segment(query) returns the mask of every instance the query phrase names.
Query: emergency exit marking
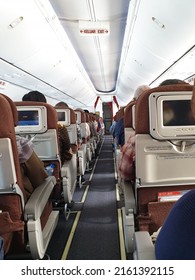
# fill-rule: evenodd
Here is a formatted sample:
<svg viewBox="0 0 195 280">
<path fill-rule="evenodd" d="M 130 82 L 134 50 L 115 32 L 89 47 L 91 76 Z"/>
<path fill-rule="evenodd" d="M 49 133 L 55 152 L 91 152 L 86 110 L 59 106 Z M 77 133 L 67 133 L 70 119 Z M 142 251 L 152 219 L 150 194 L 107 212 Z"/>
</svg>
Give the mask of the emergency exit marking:
<svg viewBox="0 0 195 280">
<path fill-rule="evenodd" d="M 106 34 L 106 35 L 110 32 L 106 29 L 81 29 L 80 32 L 82 35 L 95 35 Z"/>
</svg>

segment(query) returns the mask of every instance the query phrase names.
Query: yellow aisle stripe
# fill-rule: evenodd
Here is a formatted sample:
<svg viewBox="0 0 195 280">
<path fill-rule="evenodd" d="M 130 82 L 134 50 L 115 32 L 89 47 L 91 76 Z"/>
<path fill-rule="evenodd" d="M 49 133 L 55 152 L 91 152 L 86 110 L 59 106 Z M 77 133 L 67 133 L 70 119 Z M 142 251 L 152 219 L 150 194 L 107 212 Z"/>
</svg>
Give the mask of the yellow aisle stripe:
<svg viewBox="0 0 195 280">
<path fill-rule="evenodd" d="M 72 242 L 72 238 L 73 239 L 76 228 L 81 214 L 81 211 L 77 212 L 73 225 L 71 231 L 69 235 L 69 237 L 66 244 L 64 251 L 62 255 L 61 260 L 66 260 L 68 253 Z"/>
<path fill-rule="evenodd" d="M 81 213 L 81 211 L 78 211 L 75 218 L 73 225 L 71 229 L 71 231 L 69 235 L 69 237 L 66 244 L 64 251 L 62 255 L 61 260 L 65 260 L 66 259 L 72 242 L 76 228 L 78 224 Z M 84 203 L 85 200 L 88 192 L 89 186 L 90 185 L 88 185 L 85 190 L 81 200 L 81 203 Z"/>
<path fill-rule="evenodd" d="M 87 186 L 82 197 L 81 202 L 82 203 L 84 203 L 88 192 L 89 186 L 88 184 Z"/>
<path fill-rule="evenodd" d="M 119 234 L 120 250 L 121 256 L 121 260 L 126 260 L 126 256 L 125 243 L 124 238 L 123 227 L 122 216 L 121 209 L 118 209 L 118 220 Z"/>
</svg>

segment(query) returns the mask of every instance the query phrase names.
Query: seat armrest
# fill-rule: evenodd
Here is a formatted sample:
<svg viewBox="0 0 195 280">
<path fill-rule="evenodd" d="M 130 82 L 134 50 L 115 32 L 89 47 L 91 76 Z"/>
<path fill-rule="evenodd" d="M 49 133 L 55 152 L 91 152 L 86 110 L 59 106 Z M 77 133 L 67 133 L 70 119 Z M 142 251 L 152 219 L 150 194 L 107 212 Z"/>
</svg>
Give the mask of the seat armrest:
<svg viewBox="0 0 195 280">
<path fill-rule="evenodd" d="M 134 248 L 135 246 L 134 255 L 134 259 L 139 260 L 155 260 L 154 244 L 152 242 L 151 237 L 147 231 L 139 231 L 134 233 Z"/>
<path fill-rule="evenodd" d="M 24 216 L 26 220 L 31 219 L 36 220 L 41 217 L 41 215 L 54 187 L 56 183 L 56 178 L 53 176 L 48 176 L 41 185 L 36 188 L 27 202 L 25 206 Z"/>
<path fill-rule="evenodd" d="M 123 189 L 125 204 L 125 208 L 128 213 L 128 209 L 133 209 L 134 214 L 136 211 L 136 206 L 135 197 L 134 190 L 133 192 L 134 187 L 133 183 L 129 181 L 124 181 L 122 178 L 120 184 L 121 184 L 121 188 Z"/>
</svg>

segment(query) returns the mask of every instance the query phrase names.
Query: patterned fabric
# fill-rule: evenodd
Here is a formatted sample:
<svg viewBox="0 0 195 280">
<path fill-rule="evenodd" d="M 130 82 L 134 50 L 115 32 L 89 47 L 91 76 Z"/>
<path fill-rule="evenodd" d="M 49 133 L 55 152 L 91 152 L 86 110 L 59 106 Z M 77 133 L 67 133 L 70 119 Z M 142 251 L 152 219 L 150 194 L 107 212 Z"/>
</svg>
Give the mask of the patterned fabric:
<svg viewBox="0 0 195 280">
<path fill-rule="evenodd" d="M 16 139 L 18 152 L 19 156 L 19 162 L 22 163 L 26 162 L 31 156 L 33 152 L 33 148 L 34 146 L 30 140 L 26 138 L 22 137 L 18 135 L 16 135 Z"/>
<path fill-rule="evenodd" d="M 119 176 L 121 179 L 128 180 L 134 180 L 135 176 L 135 170 L 134 166 L 135 156 L 135 134 L 130 136 L 126 144 L 123 145 L 121 153 L 119 158 L 118 167 Z"/>
<path fill-rule="evenodd" d="M 60 148 L 60 156 L 62 165 L 63 165 L 65 161 L 70 160 L 72 158 L 72 154 L 70 141 L 67 129 L 63 124 L 63 126 L 59 124 L 58 125 L 58 132 Z"/>
</svg>

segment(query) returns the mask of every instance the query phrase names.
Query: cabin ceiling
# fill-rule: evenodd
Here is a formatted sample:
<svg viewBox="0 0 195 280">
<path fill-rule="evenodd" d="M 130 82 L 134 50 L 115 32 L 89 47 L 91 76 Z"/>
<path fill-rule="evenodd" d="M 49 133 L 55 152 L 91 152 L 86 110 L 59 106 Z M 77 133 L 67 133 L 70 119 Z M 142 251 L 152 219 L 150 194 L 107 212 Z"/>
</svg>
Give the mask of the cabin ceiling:
<svg viewBox="0 0 195 280">
<path fill-rule="evenodd" d="M 1 30 L 0 35 L 1 44 L 0 79 L 12 84 L 20 86 L 27 90 L 38 90 L 42 92 L 48 97 L 64 101 L 75 107 L 93 106 L 98 95 L 103 101 L 111 101 L 115 95 L 120 106 L 124 106 L 130 101 L 137 86 L 144 84 L 155 86 L 168 77 L 173 78 L 188 79 L 194 75 L 195 55 L 194 49 L 195 39 L 195 19 L 194 15 L 195 5 L 195 0 L 147 0 L 46 0 L 0 0 L 0 26 Z M 189 49 L 188 56 L 184 55 Z"/>
<path fill-rule="evenodd" d="M 120 1 L 116 0 L 79 0 L 79 6 L 78 4 L 78 0 L 65 1 L 61 0 L 50 0 L 51 3 L 64 29 L 76 51 L 96 91 L 102 93 L 107 93 L 115 91 L 119 67 L 123 41 L 125 31 L 128 8 L 130 0 L 124 0 Z M 97 36 L 91 35 L 93 31 L 106 33 L 95 33 Z M 108 25 L 108 30 L 104 27 Z M 94 27 L 94 23 L 96 23 L 96 27 Z"/>
</svg>

